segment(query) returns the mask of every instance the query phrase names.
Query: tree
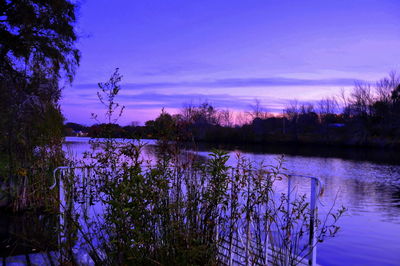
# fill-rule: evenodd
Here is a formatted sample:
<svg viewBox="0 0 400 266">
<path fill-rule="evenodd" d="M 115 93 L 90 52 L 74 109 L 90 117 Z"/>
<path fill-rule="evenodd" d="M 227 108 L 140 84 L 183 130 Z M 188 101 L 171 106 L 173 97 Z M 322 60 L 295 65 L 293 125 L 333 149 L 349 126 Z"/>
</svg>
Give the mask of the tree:
<svg viewBox="0 0 400 266">
<path fill-rule="evenodd" d="M 305 103 L 307 104 L 302 104 L 300 107 L 300 113 L 298 117 L 298 126 L 302 132 L 303 133 L 315 133 L 315 131 L 318 125 L 318 116 L 315 111 L 314 108 L 313 104 L 309 103 Z"/>
<path fill-rule="evenodd" d="M 367 117 L 372 114 L 371 113 L 371 107 L 374 101 L 373 93 L 372 93 L 371 89 L 371 85 L 366 83 L 356 83 L 350 96 L 349 101 L 349 106 L 348 106 L 350 113 L 351 116 Z"/>
<path fill-rule="evenodd" d="M 257 118 L 259 118 L 264 119 L 268 117 L 268 113 L 266 112 L 264 108 L 261 104 L 261 101 L 258 99 L 254 99 L 254 104 L 250 105 L 251 109 L 252 109 L 251 112 L 246 113 L 251 117 L 252 121 L 253 120 Z"/>
<path fill-rule="evenodd" d="M 6 71 L 18 71 L 30 76 L 39 69 L 53 77 L 59 77 L 60 69 L 64 70 L 67 77 L 72 80 L 75 69 L 79 62 L 79 51 L 74 46 L 77 36 L 74 30 L 76 5 L 68 0 L 0 0 L 0 65 L 2 74 Z"/>
<path fill-rule="evenodd" d="M 335 116 L 336 113 L 338 113 L 338 103 L 335 97 L 328 97 L 321 99 L 318 103 L 318 110 L 320 117 L 322 123 L 327 122 L 326 119 L 327 118 L 334 116 Z"/>
<path fill-rule="evenodd" d="M 400 75 L 394 71 L 393 71 L 389 73 L 389 76 L 384 78 L 380 80 L 376 83 L 376 92 L 378 97 L 378 101 L 382 102 L 386 104 L 390 102 L 392 97 L 392 94 L 400 83 Z"/>
<path fill-rule="evenodd" d="M 399 83 L 396 87 L 391 93 L 391 100 L 392 100 L 394 105 L 396 105 L 400 104 L 400 81 Z"/>
<path fill-rule="evenodd" d="M 167 140 L 174 140 L 176 133 L 176 124 L 173 117 L 162 108 L 162 110 L 160 114 L 155 120 L 153 124 L 154 130 L 155 133 L 158 139 Z"/>
<path fill-rule="evenodd" d="M 63 132 L 63 117 L 58 103 L 61 96 L 61 90 L 58 83 L 62 77 L 71 82 L 79 62 L 79 51 L 74 47 L 77 36 L 74 30 L 76 5 L 68 0 L 0 0 L 0 111 L 0 130 L 1 134 L 0 141 L 0 176 L 7 180 L 9 184 L 40 184 L 45 188 L 51 179 L 24 180 L 29 176 L 18 174 L 26 172 L 26 169 L 48 169 L 61 163 L 62 152 L 61 148 Z M 10 186 L 10 194 L 19 191 Z M 32 201 L 23 195 L 23 202 Z M 36 193 L 41 189 L 31 188 Z M 33 174 L 28 178 L 34 178 Z"/>
<path fill-rule="evenodd" d="M 298 119 L 300 114 L 300 110 L 298 101 L 296 100 L 294 100 L 289 103 L 284 110 L 285 117 L 288 119 L 290 128 L 289 126 L 290 131 L 292 131 L 294 140 L 297 141 L 298 139 Z"/>
<path fill-rule="evenodd" d="M 191 105 L 193 104 L 188 104 L 183 108 L 182 112 L 182 116 L 185 121 L 190 124 L 193 124 L 197 126 L 205 126 L 218 125 L 219 123 L 219 117 L 218 112 L 215 107 L 211 104 L 207 102 L 203 102 L 197 106 Z"/>
<path fill-rule="evenodd" d="M 233 125 L 233 116 L 232 112 L 228 109 L 224 110 L 220 110 L 219 112 L 219 116 L 218 119 L 220 123 L 221 126 L 230 127 L 234 126 Z"/>
</svg>

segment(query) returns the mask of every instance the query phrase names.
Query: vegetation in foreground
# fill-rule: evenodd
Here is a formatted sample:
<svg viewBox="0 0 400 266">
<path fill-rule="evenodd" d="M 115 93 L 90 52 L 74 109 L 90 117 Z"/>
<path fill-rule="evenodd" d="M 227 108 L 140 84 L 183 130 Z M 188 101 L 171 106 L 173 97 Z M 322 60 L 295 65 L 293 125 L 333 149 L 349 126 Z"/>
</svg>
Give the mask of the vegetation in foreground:
<svg viewBox="0 0 400 266">
<path fill-rule="evenodd" d="M 83 172 L 90 168 L 92 178 L 88 179 L 74 171 L 65 171 L 64 186 L 68 201 L 62 202 L 64 222 L 63 254 L 58 259 L 65 263 L 79 264 L 81 258 L 74 252 L 77 248 L 89 255 L 92 261 L 100 265 L 207 265 L 228 264 L 232 253 L 232 259 L 253 264 L 265 264 L 266 247 L 269 247 L 270 261 L 275 265 L 296 265 L 307 259 L 311 252 L 309 240 L 311 227 L 315 226 L 316 242 L 312 247 L 330 237 L 335 236 L 339 229 L 337 222 L 345 209 L 340 209 L 334 213 L 329 213 L 327 217 L 318 217 L 313 225 L 312 212 L 307 195 L 280 193 L 278 189 L 286 186 L 289 177 L 285 175 L 281 161 L 277 160 L 277 166 L 257 165 L 239 156 L 235 168 L 227 166 L 228 157 L 224 152 L 214 151 L 206 161 L 200 162 L 175 152 L 174 148 L 161 143 L 156 152 L 156 161 L 145 161 L 141 155 L 143 147 L 138 143 L 121 143 L 111 139 L 103 141 L 93 141 L 95 150 L 87 154 Z M 79 198 L 82 204 L 72 201 Z M 101 212 L 97 206 L 102 206 Z"/>
</svg>

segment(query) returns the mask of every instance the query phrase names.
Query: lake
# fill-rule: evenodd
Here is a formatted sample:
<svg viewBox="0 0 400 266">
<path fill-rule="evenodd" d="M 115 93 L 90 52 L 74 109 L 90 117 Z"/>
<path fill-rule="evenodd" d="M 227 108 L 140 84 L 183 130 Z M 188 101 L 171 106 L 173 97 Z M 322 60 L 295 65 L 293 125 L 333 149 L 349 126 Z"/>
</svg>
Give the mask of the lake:
<svg viewBox="0 0 400 266">
<path fill-rule="evenodd" d="M 288 173 L 315 176 L 321 179 L 324 184 L 324 192 L 318 202 L 320 211 L 323 212 L 330 208 L 335 201 L 335 207 L 345 206 L 348 210 L 338 223 L 341 229 L 337 236 L 318 245 L 317 254 L 317 263 L 321 265 L 400 265 L 400 163 L 396 153 L 392 153 L 380 150 L 354 149 L 322 149 L 262 146 L 254 146 L 232 147 L 221 147 L 231 154 L 228 164 L 235 165 L 235 155 L 239 153 L 256 162 L 275 164 L 277 157 L 284 154 L 285 166 Z M 89 138 L 67 137 L 63 148 L 71 157 L 82 158 L 83 152 L 90 149 Z M 202 145 L 189 148 L 188 152 L 196 153 L 201 157 L 206 157 L 214 145 Z M 149 144 L 148 154 L 151 158 L 151 146 L 155 144 L 155 140 L 143 140 Z"/>
<path fill-rule="evenodd" d="M 248 146 L 244 147 L 224 147 L 231 156 L 227 164 L 235 165 L 235 154 L 239 153 L 256 162 L 264 161 L 268 163 L 274 164 L 278 155 L 285 154 L 285 166 L 288 172 L 319 177 L 323 182 L 325 190 L 319 201 L 321 211 L 330 207 L 336 199 L 335 207 L 345 206 L 348 210 L 339 222 L 341 229 L 337 236 L 319 245 L 317 251 L 317 263 L 324 265 L 400 265 L 400 163 L 395 153 L 380 150 L 354 149 L 313 149 L 296 149 L 288 147 L 273 147 Z M 87 138 L 67 138 L 66 146 L 79 157 L 83 151 L 90 149 Z M 201 156 L 207 156 L 213 145 L 204 145 L 191 149 Z M 155 141 L 147 141 L 151 146 Z"/>
</svg>

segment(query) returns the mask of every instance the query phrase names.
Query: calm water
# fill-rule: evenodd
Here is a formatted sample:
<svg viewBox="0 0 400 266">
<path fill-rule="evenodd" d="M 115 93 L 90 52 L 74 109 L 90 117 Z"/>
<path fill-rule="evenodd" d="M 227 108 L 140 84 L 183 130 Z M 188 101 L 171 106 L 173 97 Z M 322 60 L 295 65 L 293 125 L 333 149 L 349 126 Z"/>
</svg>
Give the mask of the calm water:
<svg viewBox="0 0 400 266">
<path fill-rule="evenodd" d="M 317 252 L 317 262 L 322 265 L 400 265 L 400 164 L 394 159 L 393 155 L 383 154 L 368 150 L 352 151 L 351 155 L 339 151 L 338 154 L 332 153 L 315 156 L 308 149 L 303 156 L 301 151 L 296 152 L 290 151 L 285 156 L 285 166 L 290 173 L 317 176 L 324 182 L 325 191 L 319 202 L 321 210 L 330 208 L 336 199 L 336 207 L 343 205 L 349 210 L 339 223 L 341 230 L 337 236 L 319 245 Z M 247 148 L 245 149 L 228 150 L 231 156 L 229 163 L 235 165 L 235 154 L 239 153 L 256 162 L 264 161 L 273 165 L 278 155 L 285 153 L 281 148 L 278 152 Z M 79 157 L 89 146 L 86 139 L 69 138 L 66 146 Z M 210 147 L 204 147 L 195 151 L 202 156 L 207 156 Z"/>
<path fill-rule="evenodd" d="M 285 165 L 287 172 L 305 175 L 317 176 L 323 181 L 325 191 L 319 202 L 321 212 L 330 208 L 336 199 L 335 206 L 339 207 L 343 204 L 348 210 L 339 222 L 341 230 L 336 237 L 319 245 L 317 251 L 317 263 L 323 265 L 400 265 L 400 162 L 396 155 L 381 151 L 359 150 L 336 150 L 331 149 L 323 150 L 294 150 L 290 148 L 251 147 L 227 148 L 231 156 L 228 164 L 235 165 L 235 154 L 239 153 L 256 162 L 275 164 L 277 156 L 285 154 Z M 70 156 L 81 158 L 84 151 L 91 150 L 87 138 L 67 138 L 64 148 Z M 206 157 L 212 147 L 197 147 L 195 150 L 198 155 Z M 151 146 L 155 141 L 145 141 L 150 145 L 146 156 L 151 157 Z M 2 216 L 0 222 L 5 221 Z"/>
<path fill-rule="evenodd" d="M 317 254 L 317 263 L 324 265 L 400 265 L 400 166 L 373 162 L 349 160 L 338 158 L 328 158 L 308 157 L 299 155 L 295 156 L 287 155 L 285 165 L 289 172 L 300 174 L 317 176 L 324 181 L 325 192 L 320 201 L 321 209 L 328 208 L 332 205 L 337 195 L 336 206 L 344 205 L 349 210 L 339 223 L 342 229 L 335 238 L 329 239 L 318 247 Z M 254 154 L 247 152 L 243 154 L 257 161 L 265 160 L 273 162 L 276 154 Z"/>
</svg>

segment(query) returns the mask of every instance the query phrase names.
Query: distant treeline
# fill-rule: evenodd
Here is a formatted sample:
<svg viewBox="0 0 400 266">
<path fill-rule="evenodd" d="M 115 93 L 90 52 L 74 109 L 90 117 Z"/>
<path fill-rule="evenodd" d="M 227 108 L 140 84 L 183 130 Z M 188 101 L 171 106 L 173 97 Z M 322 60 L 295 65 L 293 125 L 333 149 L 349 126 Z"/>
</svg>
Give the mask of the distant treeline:
<svg viewBox="0 0 400 266">
<path fill-rule="evenodd" d="M 295 100 L 288 104 L 281 115 L 273 115 L 265 111 L 257 99 L 250 111 L 239 115 L 241 125 L 238 125 L 238 118 L 234 119 L 233 112 L 226 110 L 219 110 L 208 103 L 197 105 L 188 105 L 178 114 L 171 115 L 163 110 L 156 119 L 147 121 L 144 126 L 132 125 L 122 127 L 116 124 L 97 124 L 87 127 L 73 123 L 66 123 L 65 128 L 66 135 L 78 134 L 93 137 L 138 138 L 168 139 L 182 141 L 212 142 L 223 143 L 280 143 L 334 145 L 357 146 L 400 147 L 400 76 L 393 72 L 387 77 L 373 84 L 365 83 L 356 83 L 352 91 L 346 95 L 343 90 L 340 95 L 323 99 L 315 103 L 301 103 Z M 109 132 L 108 136 L 103 135 L 99 132 Z"/>
</svg>

